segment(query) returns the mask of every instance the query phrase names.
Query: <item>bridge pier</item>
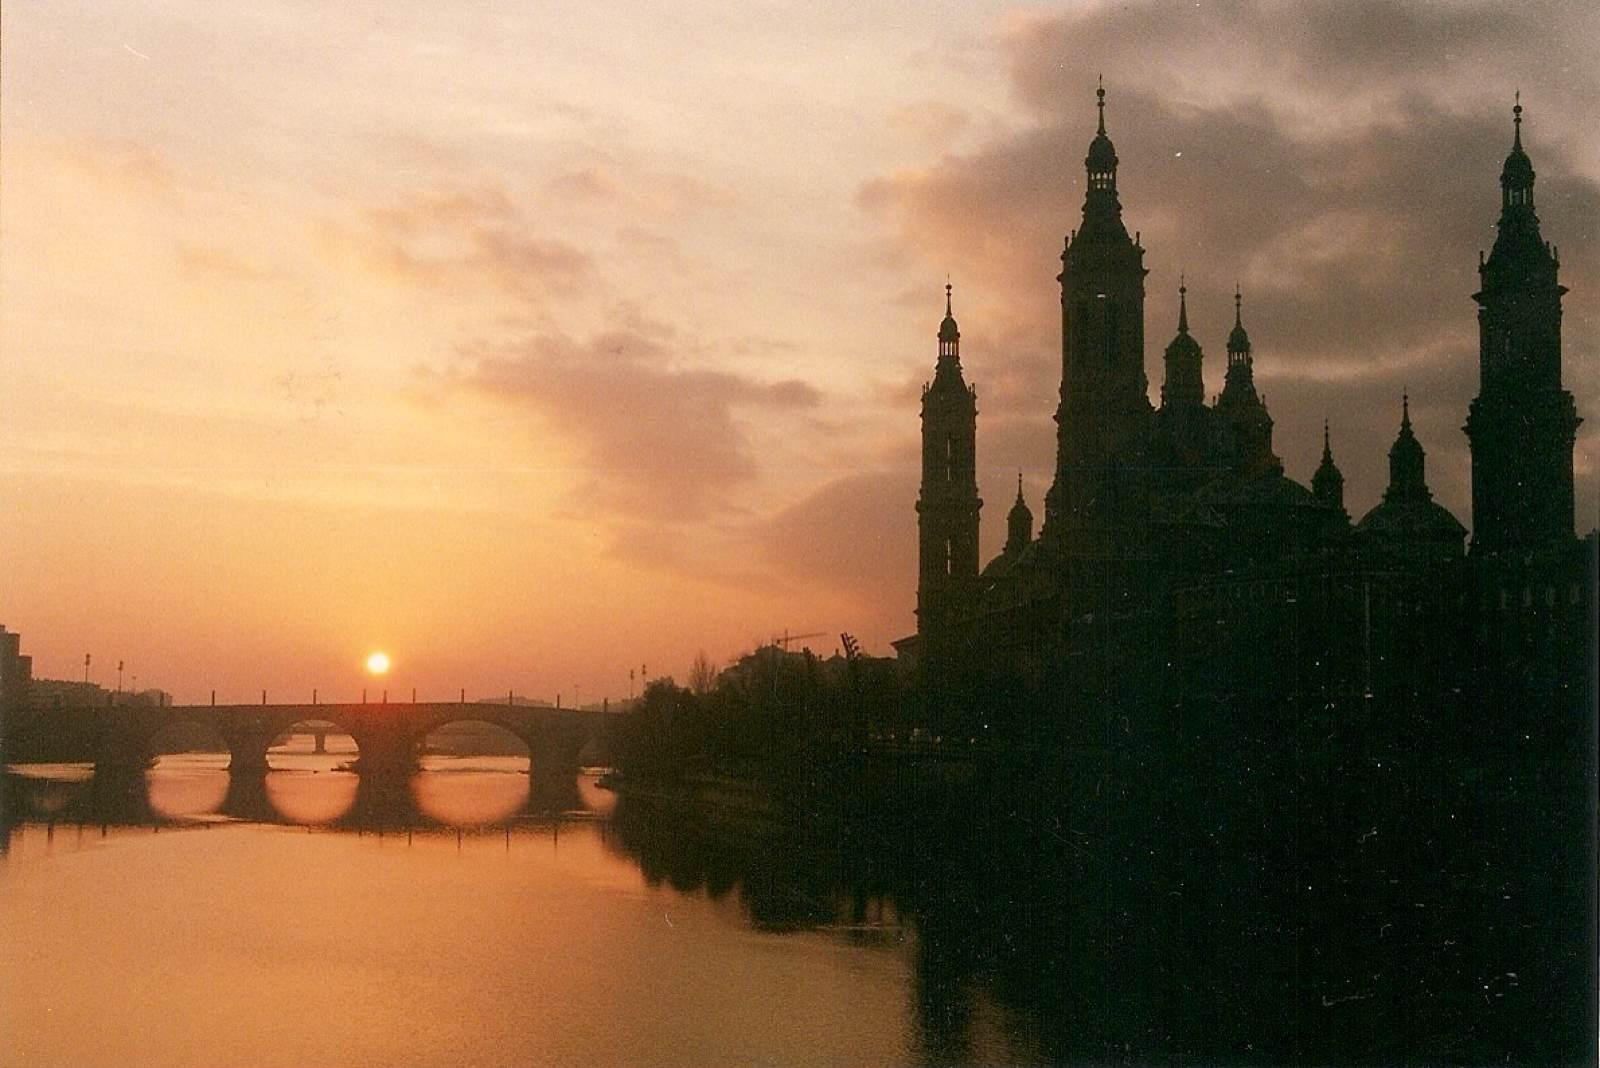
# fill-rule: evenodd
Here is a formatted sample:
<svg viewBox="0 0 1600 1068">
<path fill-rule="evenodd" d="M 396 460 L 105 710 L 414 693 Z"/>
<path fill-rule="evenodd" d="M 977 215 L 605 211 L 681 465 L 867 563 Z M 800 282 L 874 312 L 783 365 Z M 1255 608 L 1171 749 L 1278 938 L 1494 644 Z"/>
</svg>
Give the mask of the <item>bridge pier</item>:
<svg viewBox="0 0 1600 1068">
<path fill-rule="evenodd" d="M 529 811 L 543 813 L 567 811 L 583 807 L 576 782 L 579 769 L 579 753 L 583 740 L 574 738 L 551 738 L 547 737 L 530 744 L 530 787 L 528 805 Z"/>
<path fill-rule="evenodd" d="M 229 773 L 238 777 L 263 777 L 269 769 L 267 753 L 273 737 L 268 731 L 257 728 L 234 726 L 221 732 L 230 752 Z"/>
<path fill-rule="evenodd" d="M 259 771 L 234 767 L 231 763 L 227 791 L 218 811 L 222 814 L 238 820 L 263 823 L 280 822 L 282 818 L 271 802 L 266 789 L 266 767 L 264 761 Z"/>
<path fill-rule="evenodd" d="M 405 782 L 417 769 L 417 749 L 419 740 L 402 731 L 373 732 L 352 735 L 360 752 L 354 768 L 364 777 L 393 778 Z"/>
<path fill-rule="evenodd" d="M 89 803 L 94 818 L 97 822 L 121 824 L 142 824 L 154 821 L 154 815 L 149 804 L 148 786 L 142 761 L 136 764 L 112 761 L 97 761 L 91 781 Z"/>
</svg>

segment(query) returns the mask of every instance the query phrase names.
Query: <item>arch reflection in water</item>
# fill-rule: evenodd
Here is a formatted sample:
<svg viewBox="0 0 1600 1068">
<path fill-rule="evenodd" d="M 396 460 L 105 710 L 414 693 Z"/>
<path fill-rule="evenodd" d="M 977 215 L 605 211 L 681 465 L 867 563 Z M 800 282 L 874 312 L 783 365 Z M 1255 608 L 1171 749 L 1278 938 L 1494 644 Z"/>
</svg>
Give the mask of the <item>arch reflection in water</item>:
<svg viewBox="0 0 1600 1068">
<path fill-rule="evenodd" d="M 271 742 L 266 755 L 268 770 L 263 782 L 264 801 L 284 820 L 302 824 L 321 824 L 333 822 L 348 814 L 356 801 L 359 783 L 354 767 L 360 755 L 358 746 L 347 730 L 332 721 L 316 719 L 297 722 Z"/>
<path fill-rule="evenodd" d="M 151 737 L 147 747 L 149 762 L 145 774 L 147 804 L 152 815 L 175 820 L 191 819 L 215 814 L 223 805 L 229 789 L 229 749 L 223 738 L 211 725 L 200 722 L 177 722 L 164 727 Z"/>
<path fill-rule="evenodd" d="M 439 725 L 424 738 L 418 760 L 418 772 L 410 780 L 411 793 L 421 815 L 454 826 L 481 826 L 506 820 L 528 807 L 532 779 L 531 754 L 526 743 L 502 727 L 478 720 L 462 720 Z"/>
</svg>

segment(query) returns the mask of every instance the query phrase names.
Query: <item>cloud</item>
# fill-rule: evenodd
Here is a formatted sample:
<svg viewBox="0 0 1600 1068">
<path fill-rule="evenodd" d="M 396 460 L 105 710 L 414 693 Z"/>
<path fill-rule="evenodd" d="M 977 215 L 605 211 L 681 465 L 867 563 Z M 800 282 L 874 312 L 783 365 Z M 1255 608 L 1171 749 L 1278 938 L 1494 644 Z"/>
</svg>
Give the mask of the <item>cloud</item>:
<svg viewBox="0 0 1600 1068">
<path fill-rule="evenodd" d="M 1600 162 L 1584 158 L 1582 100 L 1594 98 L 1598 20 L 1554 4 L 1517 16 L 1487 5 L 1393 5 L 1359 2 L 1349 5 L 1221 3 L 1194 8 L 1148 3 L 1089 6 L 1073 14 L 1018 17 L 1005 33 L 1016 97 L 1033 120 L 968 150 L 879 176 L 862 185 L 858 202 L 883 224 L 886 243 L 920 273 L 958 258 L 981 297 L 961 312 L 964 360 L 980 391 L 979 453 L 1026 460 L 1054 444 L 1048 427 L 1038 449 L 1024 450 L 1015 433 L 1052 412 L 1059 378 L 1057 285 L 1062 235 L 1079 224 L 1084 184 L 1083 157 L 1094 130 L 1094 74 L 1104 69 L 1108 80 L 1107 123 L 1117 148 L 1123 216 L 1147 249 L 1146 349 L 1152 398 L 1159 397 L 1161 353 L 1175 328 L 1177 275 L 1188 275 L 1191 326 L 1205 348 L 1208 389 L 1219 390 L 1234 281 L 1242 283 L 1259 379 L 1277 421 L 1277 444 L 1291 475 L 1306 480 L 1317 461 L 1322 416 L 1333 418 L 1353 511 L 1358 513 L 1381 494 L 1402 389 L 1410 388 L 1436 494 L 1465 520 L 1470 512 L 1465 439 L 1459 428 L 1477 384 L 1475 288 L 1478 251 L 1493 245 L 1500 165 L 1510 145 L 1509 90 L 1519 69 L 1544 234 L 1562 249 L 1567 383 L 1590 420 L 1580 431 L 1579 469 L 1592 468 L 1600 450 L 1600 378 L 1592 358 L 1600 315 Z M 1491 92 L 1456 75 L 1462 62 L 1477 63 L 1476 81 L 1504 75 L 1505 91 Z M 1579 520 L 1596 512 L 1593 480 L 1580 480 Z"/>
<path fill-rule="evenodd" d="M 540 236 L 505 191 L 492 187 L 469 190 L 447 189 L 408 193 L 389 205 L 367 209 L 356 223 L 325 223 L 322 230 L 324 248 L 349 257 L 381 277 L 429 290 L 439 296 L 465 296 L 485 291 L 500 292 L 528 305 L 546 305 L 552 297 L 571 295 L 585 287 L 592 277 L 593 261 L 587 253 L 566 241 Z"/>
<path fill-rule="evenodd" d="M 795 379 L 768 381 L 686 364 L 667 340 L 635 330 L 614 330 L 581 342 L 559 335 L 543 335 L 491 351 L 472 360 L 460 383 L 472 391 L 521 408 L 581 450 L 583 460 L 573 498 L 604 514 L 678 522 L 695 520 L 737 508 L 735 489 L 755 478 L 761 469 L 751 447 L 749 420 L 782 418 L 817 407 L 820 397 L 814 388 Z"/>
<path fill-rule="evenodd" d="M 892 470 L 855 473 L 833 480 L 762 522 L 754 531 L 754 538 L 774 567 L 797 580 L 848 592 L 862 603 L 894 610 L 893 618 L 902 619 L 914 600 L 917 551 L 916 523 L 913 508 L 917 493 L 917 466 L 913 463 Z"/>
<path fill-rule="evenodd" d="M 926 100 L 896 107 L 889 115 L 888 122 L 891 128 L 905 133 L 928 147 L 943 148 L 970 126 L 973 117 L 965 110 L 937 100 Z"/>
</svg>

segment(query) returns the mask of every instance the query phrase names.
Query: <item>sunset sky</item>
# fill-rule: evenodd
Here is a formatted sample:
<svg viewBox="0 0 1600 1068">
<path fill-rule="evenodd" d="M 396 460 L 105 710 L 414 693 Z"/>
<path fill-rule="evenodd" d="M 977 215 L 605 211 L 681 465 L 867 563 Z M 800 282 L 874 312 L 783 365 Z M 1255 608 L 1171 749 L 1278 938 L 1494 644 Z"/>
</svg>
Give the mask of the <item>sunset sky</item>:
<svg viewBox="0 0 1600 1068">
<path fill-rule="evenodd" d="M 1147 367 L 1156 397 L 1182 270 L 1210 394 L 1218 390 L 1236 279 L 1286 473 L 1309 482 L 1327 415 L 1355 517 L 1378 501 L 1406 388 L 1436 497 L 1469 523 L 1465 407 L 1477 390 L 1475 264 L 1493 240 L 1513 92 L 1520 87 L 1544 235 L 1561 249 L 1566 383 L 1578 400 L 1578 528 L 1594 526 L 1600 465 L 1600 141 L 1600 6 L 1587 3 L 1086 3 L 1025 9 L 1002 3 L 181 3 L 6 0 L 0 22 L 0 614 L 44 677 L 115 679 L 115 663 L 186 700 L 358 696 L 369 651 L 387 650 L 397 692 L 625 696 L 630 667 L 683 677 L 697 649 L 721 662 L 786 629 L 826 654 L 848 630 L 876 655 L 914 627 L 918 393 L 932 370 L 946 274 L 953 280 L 967 377 L 977 384 L 985 559 L 999 548 L 1019 468 L 1036 515 L 1053 472 L 1061 238 L 1079 219 L 1097 73 L 1103 72 L 1126 221 L 1147 247 Z"/>
</svg>

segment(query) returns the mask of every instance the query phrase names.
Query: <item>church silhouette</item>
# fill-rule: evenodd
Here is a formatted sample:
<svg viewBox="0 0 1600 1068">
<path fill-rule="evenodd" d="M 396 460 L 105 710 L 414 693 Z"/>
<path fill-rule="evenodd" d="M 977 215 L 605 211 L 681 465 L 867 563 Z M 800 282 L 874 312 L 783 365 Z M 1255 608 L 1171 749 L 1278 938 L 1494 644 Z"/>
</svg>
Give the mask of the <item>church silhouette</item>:
<svg viewBox="0 0 1600 1068">
<path fill-rule="evenodd" d="M 1501 174 L 1502 208 L 1494 250 L 1480 263 L 1480 392 L 1465 422 L 1472 455 L 1473 534 L 1432 496 L 1407 397 L 1397 398 L 1398 431 L 1389 450 L 1390 480 L 1381 500 L 1352 523 L 1326 423 L 1322 458 L 1308 488 L 1288 477 L 1273 447 L 1274 421 L 1257 389 L 1243 295 L 1236 287 L 1222 392 L 1206 403 L 1203 346 L 1190 330 L 1185 285 L 1178 288 L 1176 333 L 1165 347 L 1159 408 L 1150 404 L 1145 368 L 1145 249 L 1124 223 L 1103 87 L 1098 90 L 1099 125 L 1088 148 L 1082 221 L 1061 252 L 1061 376 L 1055 473 L 1037 536 L 1020 481 L 1001 554 L 980 567 L 976 390 L 965 380 L 949 285 L 934 377 L 923 389 L 917 635 L 895 644 L 923 675 L 931 717 L 978 728 L 995 719 L 970 707 L 997 693 L 1016 701 L 1291 700 L 1329 705 L 1352 700 L 1397 700 L 1531 686 L 1543 694 L 1579 694 L 1592 591 L 1586 545 L 1573 535 L 1573 446 L 1579 418 L 1561 379 L 1559 256 L 1542 238 L 1534 205 L 1534 169 L 1521 141 L 1522 107 L 1514 107 L 1514 140 Z"/>
</svg>

